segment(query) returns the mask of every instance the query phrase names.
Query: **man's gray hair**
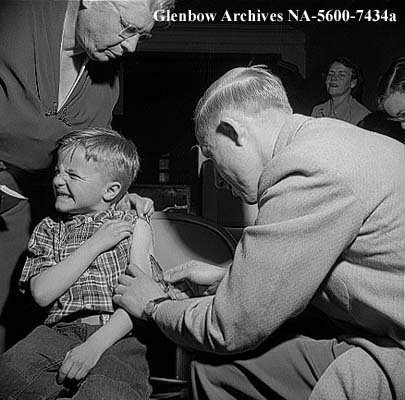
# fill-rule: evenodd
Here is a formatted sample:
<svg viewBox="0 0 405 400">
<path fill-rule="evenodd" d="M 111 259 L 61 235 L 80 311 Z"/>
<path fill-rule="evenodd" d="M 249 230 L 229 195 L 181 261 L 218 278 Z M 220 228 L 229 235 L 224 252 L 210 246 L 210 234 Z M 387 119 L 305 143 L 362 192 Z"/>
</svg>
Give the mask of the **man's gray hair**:
<svg viewBox="0 0 405 400">
<path fill-rule="evenodd" d="M 169 10 L 174 8 L 176 0 L 152 0 L 151 3 L 151 11 L 153 12 L 157 10 L 165 10 L 163 11 Z M 112 2 L 122 3 L 123 0 L 108 0 Z M 79 1 L 81 0 L 77 0 Z"/>
<path fill-rule="evenodd" d="M 268 109 L 279 109 L 291 115 L 292 110 L 288 100 L 286 92 L 280 79 L 262 66 L 252 66 L 250 67 L 241 67 L 235 68 L 227 72 L 210 86 L 199 101 L 196 107 L 194 115 L 196 136 L 200 136 L 209 129 L 210 122 L 217 117 L 220 112 L 226 109 L 237 109 L 255 113 Z"/>
<path fill-rule="evenodd" d="M 175 0 L 153 0 L 152 3 L 152 11 L 161 10 L 168 10 L 173 9 L 175 4 Z"/>
</svg>

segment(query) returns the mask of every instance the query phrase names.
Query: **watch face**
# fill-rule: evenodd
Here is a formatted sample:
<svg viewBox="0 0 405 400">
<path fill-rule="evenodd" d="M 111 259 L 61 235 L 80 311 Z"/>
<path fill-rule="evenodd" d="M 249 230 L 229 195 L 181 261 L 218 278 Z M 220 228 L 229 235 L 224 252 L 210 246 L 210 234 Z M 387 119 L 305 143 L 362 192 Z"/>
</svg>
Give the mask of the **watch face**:
<svg viewBox="0 0 405 400">
<path fill-rule="evenodd" d="M 152 300 L 148 302 L 144 310 L 145 315 L 148 320 L 151 320 L 152 318 L 153 313 L 157 305 L 156 304 L 154 300 Z"/>
<path fill-rule="evenodd" d="M 164 301 L 169 300 L 170 300 L 170 297 L 162 297 L 155 299 L 151 300 L 147 303 L 145 307 L 144 312 L 145 315 L 147 320 L 152 320 L 153 313 L 154 313 L 158 305 L 159 304 Z"/>
</svg>

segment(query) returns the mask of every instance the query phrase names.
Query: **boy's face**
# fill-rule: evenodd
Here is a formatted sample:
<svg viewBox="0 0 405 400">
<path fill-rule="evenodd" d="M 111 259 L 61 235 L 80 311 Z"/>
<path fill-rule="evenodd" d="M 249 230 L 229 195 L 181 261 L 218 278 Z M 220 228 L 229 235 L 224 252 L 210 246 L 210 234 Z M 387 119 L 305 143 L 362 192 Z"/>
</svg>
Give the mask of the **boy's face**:
<svg viewBox="0 0 405 400">
<path fill-rule="evenodd" d="M 105 210 L 109 207 L 110 202 L 106 201 L 110 181 L 103 173 L 96 163 L 92 161 L 86 161 L 84 151 L 78 148 L 74 153 L 67 151 L 59 151 L 55 173 L 53 180 L 53 185 L 55 197 L 55 207 L 57 211 L 67 214 L 81 214 L 92 215 Z"/>
</svg>

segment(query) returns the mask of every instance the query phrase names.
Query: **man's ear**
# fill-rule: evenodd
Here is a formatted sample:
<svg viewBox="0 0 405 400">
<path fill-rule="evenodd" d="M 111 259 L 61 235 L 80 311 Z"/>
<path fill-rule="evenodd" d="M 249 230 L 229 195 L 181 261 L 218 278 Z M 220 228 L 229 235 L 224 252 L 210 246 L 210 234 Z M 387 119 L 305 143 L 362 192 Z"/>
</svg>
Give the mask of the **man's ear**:
<svg viewBox="0 0 405 400">
<path fill-rule="evenodd" d="M 120 182 L 114 181 L 116 182 L 112 182 L 108 183 L 105 189 L 103 197 L 104 201 L 109 202 L 113 201 L 119 194 L 121 190 L 122 186 Z"/>
<path fill-rule="evenodd" d="M 81 0 L 81 6 L 84 8 L 90 8 L 99 0 Z"/>
<path fill-rule="evenodd" d="M 244 140 L 245 130 L 242 124 L 238 121 L 230 117 L 225 117 L 221 119 L 217 128 L 217 132 L 222 134 L 230 138 L 237 146 L 241 146 L 244 144 Z"/>
</svg>

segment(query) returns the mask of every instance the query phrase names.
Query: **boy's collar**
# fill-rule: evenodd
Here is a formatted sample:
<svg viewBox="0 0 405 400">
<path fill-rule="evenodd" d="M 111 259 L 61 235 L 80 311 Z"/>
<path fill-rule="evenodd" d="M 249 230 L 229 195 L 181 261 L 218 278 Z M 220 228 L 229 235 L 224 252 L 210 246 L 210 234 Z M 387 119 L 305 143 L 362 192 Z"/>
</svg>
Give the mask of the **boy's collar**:
<svg viewBox="0 0 405 400">
<path fill-rule="evenodd" d="M 93 215 L 80 214 L 74 215 L 62 215 L 62 219 L 66 222 L 75 222 L 77 226 L 82 224 L 82 223 L 91 221 L 98 222 L 102 221 L 108 218 L 113 216 L 116 211 L 117 211 L 116 204 L 114 203 L 107 209 L 99 212 Z"/>
<path fill-rule="evenodd" d="M 113 215 L 116 210 L 116 204 L 114 203 L 107 209 L 96 214 L 92 216 L 92 219 L 95 221 L 101 221 L 105 219 L 106 218 L 113 216 Z"/>
</svg>

